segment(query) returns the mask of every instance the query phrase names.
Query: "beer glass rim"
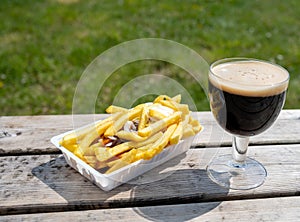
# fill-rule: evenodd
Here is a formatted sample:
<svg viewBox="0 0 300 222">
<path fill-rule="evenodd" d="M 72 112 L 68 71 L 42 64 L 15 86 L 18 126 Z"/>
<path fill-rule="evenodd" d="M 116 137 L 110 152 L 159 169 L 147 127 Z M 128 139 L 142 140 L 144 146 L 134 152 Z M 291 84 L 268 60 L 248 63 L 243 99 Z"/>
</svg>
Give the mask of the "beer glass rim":
<svg viewBox="0 0 300 222">
<path fill-rule="evenodd" d="M 265 63 L 272 65 L 282 70 L 287 73 L 287 78 L 284 80 L 280 82 L 274 84 L 264 85 L 264 87 L 269 86 L 278 86 L 284 84 L 289 81 L 290 75 L 287 69 L 286 69 L 280 65 L 277 64 L 269 61 L 259 59 L 243 57 L 227 57 L 229 58 L 225 58 L 217 60 L 210 65 L 209 70 L 210 74 L 217 78 L 222 79 L 225 81 L 230 82 L 237 84 L 235 81 L 233 81 L 223 78 L 218 75 L 214 73 L 212 69 L 216 66 L 222 64 L 228 63 L 236 61 L 251 61 Z M 251 84 L 249 84 L 237 83 L 240 85 L 244 85 L 251 86 Z M 256 86 L 258 85 L 254 85 L 252 86 Z"/>
</svg>

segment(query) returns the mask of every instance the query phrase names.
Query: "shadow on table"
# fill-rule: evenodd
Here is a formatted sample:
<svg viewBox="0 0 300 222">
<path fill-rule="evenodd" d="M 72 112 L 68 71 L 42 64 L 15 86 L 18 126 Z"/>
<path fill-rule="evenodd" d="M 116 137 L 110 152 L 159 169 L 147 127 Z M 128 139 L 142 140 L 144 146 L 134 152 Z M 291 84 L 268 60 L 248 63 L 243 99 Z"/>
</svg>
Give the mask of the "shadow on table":
<svg viewBox="0 0 300 222">
<path fill-rule="evenodd" d="M 97 201 L 97 206 L 102 208 L 105 207 L 114 207 L 118 206 L 122 207 L 130 205 L 135 206 L 135 198 L 131 199 L 130 195 L 127 193 L 120 196 L 121 201 L 107 200 L 112 196 L 132 190 L 135 186 L 164 179 L 170 173 L 159 174 L 163 170 L 177 166 L 181 159 L 187 155 L 183 154 L 178 157 L 162 165 L 151 170 L 150 172 L 140 176 L 108 192 L 104 191 L 99 188 L 89 180 L 80 174 L 68 164 L 62 155 L 53 155 L 51 160 L 33 168 L 32 170 L 32 174 L 70 203 L 74 203 L 80 201 L 90 202 Z M 104 207 L 100 204 L 106 205 Z"/>
<path fill-rule="evenodd" d="M 110 192 L 106 192 L 97 187 L 97 186 L 84 177 L 71 167 L 68 164 L 65 159 L 62 155 L 55 155 L 51 160 L 33 168 L 32 170 L 32 174 L 54 191 L 67 201 L 67 203 L 63 202 L 60 206 L 59 210 L 83 210 L 90 209 L 107 208 L 114 205 L 113 201 L 108 200 L 113 196 L 119 194 L 117 193 L 128 192 L 131 188 L 131 186 L 124 186 L 120 187 L 116 190 Z M 46 198 L 52 198 L 51 196 L 49 197 L 46 196 Z M 49 209 L 50 212 L 54 210 Z"/>
<path fill-rule="evenodd" d="M 194 205 L 192 208 L 186 209 L 186 203 L 192 203 L 208 201 L 213 201 L 226 196 L 229 191 L 220 187 L 211 181 L 203 169 L 196 169 L 194 165 L 179 164 L 182 160 L 186 162 L 185 156 L 187 155 L 183 154 L 170 161 L 120 186 L 109 192 L 106 192 L 97 187 L 84 177 L 78 173 L 67 164 L 63 156 L 57 157 L 32 169 L 32 174 L 38 178 L 45 184 L 65 199 L 68 202 L 60 204 L 60 210 L 82 210 L 106 208 L 133 207 L 133 211 L 139 215 L 149 220 L 158 221 L 166 221 L 170 218 L 176 219 L 176 221 L 184 221 L 201 215 L 213 209 L 218 206 L 221 202 L 212 202 L 208 204 Z M 49 205 L 49 211 L 53 211 L 52 206 Z M 159 207 L 150 207 L 148 206 L 160 205 Z M 176 205 L 172 204 L 185 204 L 184 206 Z M 147 206 L 149 207 L 135 207 L 137 206 Z M 168 205 L 165 207 L 161 205 Z"/>
<path fill-rule="evenodd" d="M 155 190 L 156 194 L 152 199 L 151 207 L 136 207 L 132 209 L 139 215 L 149 220 L 156 221 L 186 221 L 197 217 L 210 211 L 218 206 L 222 202 L 217 201 L 228 195 L 228 189 L 222 188 L 210 180 L 205 170 L 201 169 L 180 169 L 182 170 L 177 170 L 164 179 L 158 182 L 146 184 L 134 187 L 131 193 L 132 198 L 139 197 L 147 199 L 151 199 L 151 191 Z M 159 197 L 156 201 L 157 195 Z"/>
</svg>

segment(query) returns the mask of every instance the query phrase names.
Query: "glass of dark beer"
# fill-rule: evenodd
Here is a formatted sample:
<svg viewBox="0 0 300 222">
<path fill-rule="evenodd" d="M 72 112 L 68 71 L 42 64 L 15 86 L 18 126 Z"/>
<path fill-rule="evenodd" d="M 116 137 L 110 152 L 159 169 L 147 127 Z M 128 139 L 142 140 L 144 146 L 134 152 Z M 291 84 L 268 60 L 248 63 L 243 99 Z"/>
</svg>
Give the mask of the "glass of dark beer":
<svg viewBox="0 0 300 222">
<path fill-rule="evenodd" d="M 209 97 L 211 110 L 217 122 L 224 130 L 233 135 L 232 150 L 232 154 L 219 156 L 215 157 L 207 167 L 207 172 L 209 176 L 213 181 L 222 186 L 233 189 L 244 190 L 254 188 L 260 186 L 264 181 L 267 175 L 266 171 L 262 164 L 253 159 L 247 157 L 247 153 L 249 137 L 257 135 L 263 132 L 271 126 L 277 118 L 284 104 L 289 80 L 289 74 L 287 70 L 278 65 L 268 62 L 254 59 L 242 58 L 229 58 L 216 61 L 210 66 L 209 75 Z"/>
</svg>

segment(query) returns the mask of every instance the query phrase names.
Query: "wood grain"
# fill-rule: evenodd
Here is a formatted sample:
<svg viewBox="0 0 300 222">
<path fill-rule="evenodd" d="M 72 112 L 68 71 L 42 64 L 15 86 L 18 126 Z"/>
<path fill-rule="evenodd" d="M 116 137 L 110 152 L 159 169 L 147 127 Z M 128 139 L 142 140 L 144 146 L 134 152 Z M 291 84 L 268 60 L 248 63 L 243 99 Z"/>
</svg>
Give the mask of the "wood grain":
<svg viewBox="0 0 300 222">
<path fill-rule="evenodd" d="M 55 115 L 33 116 L 4 116 L 0 117 L 0 130 L 4 130 L 11 134 L 18 132 L 22 132 L 20 136 L 0 138 L 0 155 L 15 154 L 21 155 L 22 154 L 36 154 L 59 153 L 59 150 L 49 141 L 52 137 L 76 128 L 83 126 L 97 120 L 107 117 L 106 113 L 99 115 Z M 74 123 L 72 122 L 74 117 Z"/>
<path fill-rule="evenodd" d="M 300 197 L 283 197 L 281 198 L 273 198 L 246 200 L 216 202 L 172 205 L 145 207 L 110 209 L 78 211 L 47 213 L 29 214 L 5 216 L 0 219 L 3 221 L 64 221 L 62 220 L 71 221 L 129 221 L 202 221 L 246 221 L 300 221 L 300 213 L 299 209 L 300 203 Z"/>
<path fill-rule="evenodd" d="M 153 205 L 182 204 L 211 201 L 224 201 L 244 199 L 290 196 L 300 195 L 300 145 L 271 145 L 267 146 L 251 146 L 249 150 L 249 156 L 254 158 L 263 163 L 269 174 L 264 184 L 256 189 L 245 191 L 228 190 L 220 187 L 212 182 L 206 175 L 205 166 L 213 156 L 231 152 L 226 148 L 190 149 L 187 154 L 179 157 L 109 192 L 105 192 L 91 183 L 68 166 L 63 158 L 56 155 L 42 155 L 8 156 L 0 157 L 0 214 L 8 214 L 42 212 L 74 210 L 86 210 L 102 208 L 133 207 L 139 207 Z"/>
<path fill-rule="evenodd" d="M 0 130 L 4 129 L 10 133 L 21 132 L 21 136 L 0 138 L 0 155 L 8 155 L 13 154 L 18 155 L 27 154 L 44 154 L 59 153 L 59 150 L 50 143 L 50 139 L 54 136 L 73 129 L 73 119 L 74 117 L 75 128 L 93 122 L 94 119 L 102 119 L 108 115 L 103 114 L 98 115 L 79 115 L 75 116 L 69 115 L 32 116 L 4 116 L 0 117 Z M 252 138 L 251 137 L 250 144 L 285 144 L 300 143 L 300 110 L 283 110 L 280 115 L 276 123 L 269 130 L 262 134 Z M 192 146 L 202 147 L 221 146 L 229 146 L 231 143 L 231 136 L 218 127 L 210 112 L 201 112 L 196 114 L 197 118 L 205 128 L 195 139 Z"/>
</svg>

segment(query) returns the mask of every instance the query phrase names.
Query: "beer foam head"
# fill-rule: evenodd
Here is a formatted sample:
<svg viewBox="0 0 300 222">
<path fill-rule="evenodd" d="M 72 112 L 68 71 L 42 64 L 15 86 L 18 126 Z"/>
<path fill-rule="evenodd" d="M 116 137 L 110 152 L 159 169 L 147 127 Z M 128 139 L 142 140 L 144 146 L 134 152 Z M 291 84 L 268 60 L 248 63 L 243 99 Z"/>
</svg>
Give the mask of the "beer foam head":
<svg viewBox="0 0 300 222">
<path fill-rule="evenodd" d="M 262 61 L 256 60 L 234 60 L 229 62 L 213 65 L 212 66 L 210 72 L 209 78 L 212 84 L 225 91 L 231 93 L 239 95 L 250 96 L 268 96 L 275 95 L 281 93 L 287 89 L 289 77 L 289 73 L 285 69 L 280 66 L 270 63 Z"/>
</svg>

